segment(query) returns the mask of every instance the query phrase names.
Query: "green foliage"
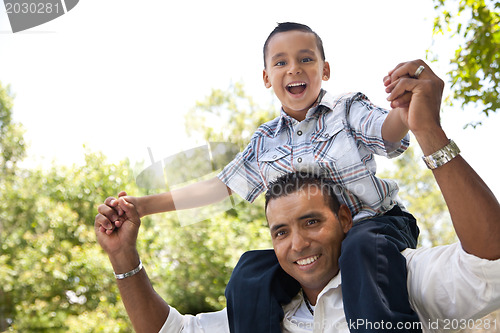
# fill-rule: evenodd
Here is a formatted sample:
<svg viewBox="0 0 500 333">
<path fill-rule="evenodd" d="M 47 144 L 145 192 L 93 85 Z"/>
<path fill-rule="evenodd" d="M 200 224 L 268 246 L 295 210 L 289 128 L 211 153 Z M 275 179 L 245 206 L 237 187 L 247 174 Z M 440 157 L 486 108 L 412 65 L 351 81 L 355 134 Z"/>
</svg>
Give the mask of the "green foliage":
<svg viewBox="0 0 500 333">
<path fill-rule="evenodd" d="M 97 332 L 130 332 L 128 319 L 119 298 L 115 282 L 112 276 L 109 262 L 95 240 L 93 225 L 97 205 L 103 202 L 108 193 L 115 193 L 120 189 L 128 189 L 132 182 L 127 162 L 116 165 L 108 165 L 102 155 L 87 153 L 85 166 L 55 167 L 49 170 L 21 170 L 7 189 L 0 194 L 2 203 L 7 211 L 2 210 L 3 215 L 0 236 L 2 240 L 0 255 L 0 331 L 23 332 L 37 331 L 42 332 Z M 96 310 L 106 316 L 98 322 L 90 318 L 97 318 Z M 110 328 L 104 328 L 108 323 Z"/>
<path fill-rule="evenodd" d="M 12 115 L 13 99 L 8 86 L 4 87 L 0 81 L 0 171 L 4 179 L 11 176 L 15 169 L 16 164 L 25 157 L 25 144 L 23 140 L 23 130 L 22 125 L 12 122 Z"/>
<path fill-rule="evenodd" d="M 109 261 L 96 242 L 93 226 L 97 206 L 108 197 L 124 190 L 133 195 L 145 195 L 135 184 L 128 161 L 114 164 L 108 163 L 102 154 L 87 151 L 84 165 L 63 166 L 55 165 L 48 169 L 20 169 L 18 164 L 26 154 L 21 125 L 12 123 L 12 99 L 8 91 L 0 86 L 0 145 L 2 152 L 0 159 L 0 263 L 0 332 L 131 332 L 132 328 L 120 298 Z M 271 247 L 261 199 L 252 205 L 241 203 L 209 220 L 183 226 L 173 213 L 144 218 L 138 244 L 142 259 L 155 287 L 164 298 L 185 313 L 218 310 L 225 306 L 224 289 L 239 256 L 248 249 Z M 254 129 L 265 117 L 244 93 L 242 87 L 238 85 L 236 98 L 230 93 L 221 93 L 229 104 L 248 102 L 252 109 L 243 109 L 246 113 L 233 109 L 238 120 L 225 127 L 231 135 L 218 139 L 208 134 L 207 139 L 242 143 L 248 139 L 241 136 L 245 132 L 252 133 Z M 208 114 L 219 123 L 226 122 L 221 99 L 214 101 L 213 109 L 208 102 L 203 105 L 203 111 L 198 110 L 198 115 Z M 198 131 L 209 130 L 202 126 Z"/>
<path fill-rule="evenodd" d="M 185 226 L 181 226 L 174 217 L 166 218 L 162 216 L 151 216 L 153 233 L 164 241 L 155 244 L 148 244 L 153 266 L 149 273 L 150 277 L 159 293 L 182 313 L 195 313 L 219 310 L 225 306 L 224 290 L 233 269 L 240 255 L 245 251 L 251 249 L 271 247 L 269 233 L 262 208 L 264 204 L 260 201 L 252 205 L 242 205 L 215 218 Z"/>
<path fill-rule="evenodd" d="M 226 91 L 218 89 L 213 89 L 210 95 L 203 101 L 197 102 L 195 107 L 186 115 L 186 129 L 189 135 L 195 134 L 202 135 L 204 140 L 209 141 L 214 141 L 231 142 L 237 144 L 242 150 L 248 143 L 252 135 L 258 126 L 276 117 L 277 115 L 275 109 L 271 106 L 264 108 L 257 105 L 254 101 L 252 97 L 246 94 L 242 83 L 235 83 Z"/>
<path fill-rule="evenodd" d="M 391 170 L 380 173 L 380 177 L 392 179 L 396 181 L 400 188 L 399 195 L 406 207 L 415 217 L 421 232 L 419 238 L 419 245 L 432 246 L 452 243 L 457 241 L 446 204 L 430 170 L 425 168 L 422 161 L 416 155 L 411 146 L 406 152 L 397 159 L 394 160 L 394 164 Z"/>
<path fill-rule="evenodd" d="M 471 103 L 475 106 L 479 103 L 483 105 L 483 113 L 487 116 L 492 112 L 496 112 L 500 105 L 500 7 L 500 2 L 493 0 L 434 0 L 435 8 L 439 13 L 434 22 L 434 34 L 448 34 L 455 38 L 459 44 L 453 59 L 451 59 L 452 69 L 448 74 L 451 81 L 452 93 L 452 98 L 459 101 L 464 105 Z M 479 121 L 468 124 L 474 126 L 482 123 Z M 448 101 L 453 104 L 452 100 Z"/>
</svg>

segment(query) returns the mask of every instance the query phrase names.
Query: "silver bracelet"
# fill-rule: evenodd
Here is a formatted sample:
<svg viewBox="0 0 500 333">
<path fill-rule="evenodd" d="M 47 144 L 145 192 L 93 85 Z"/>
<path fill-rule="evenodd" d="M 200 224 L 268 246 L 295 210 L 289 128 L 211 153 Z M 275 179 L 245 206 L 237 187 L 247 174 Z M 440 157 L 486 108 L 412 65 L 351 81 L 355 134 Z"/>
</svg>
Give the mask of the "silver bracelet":
<svg viewBox="0 0 500 333">
<path fill-rule="evenodd" d="M 447 163 L 460 154 L 460 150 L 453 140 L 449 140 L 449 144 L 430 155 L 421 157 L 429 169 L 435 169 Z"/>
<path fill-rule="evenodd" d="M 143 267 L 142 262 L 140 259 L 139 265 L 137 267 L 130 271 L 125 273 L 119 274 L 115 274 L 117 273 L 113 272 L 116 279 L 120 280 L 125 278 L 130 277 L 136 274 L 140 271 L 141 271 Z"/>
</svg>

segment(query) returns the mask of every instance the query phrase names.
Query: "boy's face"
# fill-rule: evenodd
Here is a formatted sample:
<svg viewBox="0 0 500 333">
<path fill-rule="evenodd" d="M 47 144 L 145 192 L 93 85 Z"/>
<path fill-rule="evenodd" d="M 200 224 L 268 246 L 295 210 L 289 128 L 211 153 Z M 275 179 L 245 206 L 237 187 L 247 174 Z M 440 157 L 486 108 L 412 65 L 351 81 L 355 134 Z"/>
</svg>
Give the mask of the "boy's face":
<svg viewBox="0 0 500 333">
<path fill-rule="evenodd" d="M 263 72 L 264 83 L 267 88 L 273 87 L 275 93 L 280 101 L 285 112 L 292 117 L 300 121 L 304 119 L 308 110 L 316 101 L 319 95 L 321 88 L 322 80 L 327 81 L 330 76 L 330 70 L 328 62 L 323 61 L 319 50 L 316 43 L 315 35 L 311 33 L 293 30 L 285 32 L 278 33 L 271 38 L 266 53 L 266 67 Z"/>
</svg>

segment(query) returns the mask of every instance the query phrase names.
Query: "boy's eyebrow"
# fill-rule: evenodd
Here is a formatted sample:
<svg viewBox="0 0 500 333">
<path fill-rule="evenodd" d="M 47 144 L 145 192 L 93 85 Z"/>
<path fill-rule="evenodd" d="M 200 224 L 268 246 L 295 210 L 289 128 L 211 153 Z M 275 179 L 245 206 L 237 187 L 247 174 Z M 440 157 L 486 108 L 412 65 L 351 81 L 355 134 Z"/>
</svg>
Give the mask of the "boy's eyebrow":
<svg viewBox="0 0 500 333">
<path fill-rule="evenodd" d="M 299 54 L 307 54 L 314 55 L 314 51 L 313 51 L 309 49 L 303 49 L 299 51 Z M 282 57 L 286 55 L 283 51 L 272 56 L 271 59 L 274 60 L 278 58 Z"/>
</svg>

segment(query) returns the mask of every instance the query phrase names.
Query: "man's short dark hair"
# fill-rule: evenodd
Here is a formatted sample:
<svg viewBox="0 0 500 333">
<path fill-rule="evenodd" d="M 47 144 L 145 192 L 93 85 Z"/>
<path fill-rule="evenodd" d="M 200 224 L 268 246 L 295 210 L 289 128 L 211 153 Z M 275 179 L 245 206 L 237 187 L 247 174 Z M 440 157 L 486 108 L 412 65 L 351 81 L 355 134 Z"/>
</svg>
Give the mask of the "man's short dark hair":
<svg viewBox="0 0 500 333">
<path fill-rule="evenodd" d="M 325 61 L 325 54 L 322 41 L 318 34 L 312 30 L 309 26 L 303 24 L 292 22 L 282 22 L 284 23 L 279 23 L 267 38 L 264 44 L 263 50 L 264 60 L 264 68 L 266 68 L 266 52 L 270 41 L 273 36 L 278 33 L 290 31 L 299 31 L 306 32 L 314 34 L 316 40 L 317 46 L 319 50 L 323 61 Z"/>
<path fill-rule="evenodd" d="M 340 208 L 340 204 L 337 195 L 339 192 L 337 184 L 315 173 L 300 171 L 286 174 L 269 183 L 267 191 L 265 195 L 265 207 L 266 213 L 268 205 L 271 200 L 286 196 L 303 190 L 316 192 L 321 191 L 325 200 L 325 203 L 329 206 L 333 213 L 337 214 Z"/>
</svg>

